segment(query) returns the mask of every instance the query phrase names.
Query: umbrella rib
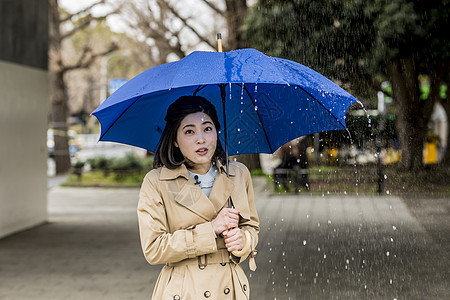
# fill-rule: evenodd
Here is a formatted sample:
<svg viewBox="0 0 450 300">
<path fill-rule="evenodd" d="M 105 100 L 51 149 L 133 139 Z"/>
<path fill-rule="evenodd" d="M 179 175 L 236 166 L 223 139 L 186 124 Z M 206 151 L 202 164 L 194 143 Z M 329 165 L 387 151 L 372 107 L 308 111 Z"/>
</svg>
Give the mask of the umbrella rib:
<svg viewBox="0 0 450 300">
<path fill-rule="evenodd" d="M 114 121 L 99 139 L 100 141 L 103 138 L 114 125 L 122 116 L 130 107 L 134 105 L 137 101 L 143 97 L 143 95 L 141 95 L 122 112 L 119 117 L 114 120 Z"/>
<path fill-rule="evenodd" d="M 193 96 L 196 96 L 197 93 L 207 86 L 208 85 L 198 85 L 198 86 L 195 91 L 194 90 Z"/>
<path fill-rule="evenodd" d="M 256 111 L 256 115 L 257 115 L 264 133 L 267 143 L 272 154 L 274 152 L 270 143 L 268 136 L 261 118 L 259 113 L 257 109 Z M 253 106 L 256 107 L 254 100 L 250 94 L 248 90 L 245 86 L 241 86 L 241 88 L 243 87 L 249 97 L 252 102 Z M 239 86 L 240 86 L 240 84 L 236 84 Z"/>
<path fill-rule="evenodd" d="M 318 103 L 319 105 L 323 107 L 323 109 L 329 113 L 343 128 L 344 129 L 346 129 L 346 127 L 340 122 L 336 116 L 332 113 L 319 101 L 310 93 L 307 91 L 302 87 L 298 85 L 295 85 L 302 90 Z"/>
</svg>

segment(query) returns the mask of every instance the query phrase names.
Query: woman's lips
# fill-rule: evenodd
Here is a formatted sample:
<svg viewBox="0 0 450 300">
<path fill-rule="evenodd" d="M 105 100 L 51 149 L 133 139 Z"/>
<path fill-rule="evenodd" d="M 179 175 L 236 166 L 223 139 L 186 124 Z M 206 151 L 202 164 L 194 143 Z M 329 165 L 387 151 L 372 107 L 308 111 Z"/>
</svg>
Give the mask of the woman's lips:
<svg viewBox="0 0 450 300">
<path fill-rule="evenodd" d="M 195 152 L 198 154 L 202 156 L 206 155 L 208 153 L 208 149 L 206 148 L 202 148 L 200 149 L 199 149 Z"/>
</svg>

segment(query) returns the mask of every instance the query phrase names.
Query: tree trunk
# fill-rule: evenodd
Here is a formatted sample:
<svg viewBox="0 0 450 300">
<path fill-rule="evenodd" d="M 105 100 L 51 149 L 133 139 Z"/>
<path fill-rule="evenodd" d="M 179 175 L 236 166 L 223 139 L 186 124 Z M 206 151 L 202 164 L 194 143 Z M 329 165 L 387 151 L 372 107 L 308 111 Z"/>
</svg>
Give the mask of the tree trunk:
<svg viewBox="0 0 450 300">
<path fill-rule="evenodd" d="M 402 153 L 401 167 L 407 170 L 417 169 L 423 167 L 423 146 L 427 131 L 427 125 L 430 118 L 434 102 L 434 99 L 421 100 L 418 78 L 416 71 L 414 57 L 408 57 L 395 60 L 389 67 L 389 73 L 393 91 L 393 96 L 397 104 L 396 115 L 396 127 L 400 141 Z"/>
<path fill-rule="evenodd" d="M 50 59 L 49 68 L 51 114 L 51 126 L 54 131 L 54 155 L 56 174 L 63 174 L 68 172 L 71 166 L 68 139 L 68 134 L 67 115 L 68 115 L 66 86 L 64 82 L 64 73 L 62 70 L 63 64 L 61 54 L 61 43 L 60 18 L 58 8 L 58 4 L 56 0 L 49 1 L 50 12 L 49 37 Z"/>
<path fill-rule="evenodd" d="M 69 147 L 68 130 L 67 118 L 68 114 L 66 85 L 65 85 L 62 72 L 58 72 L 51 74 L 50 81 L 52 93 L 51 94 L 51 112 L 52 127 L 54 131 L 54 155 L 56 174 L 63 174 L 68 172 L 71 166 Z"/>
<path fill-rule="evenodd" d="M 228 36 L 226 48 L 230 50 L 242 49 L 248 47 L 248 43 L 243 37 L 242 27 L 243 27 L 244 20 L 248 13 L 248 9 L 247 5 L 246 0 L 226 0 L 226 10 L 225 17 L 227 22 Z"/>
<path fill-rule="evenodd" d="M 261 169 L 261 165 L 259 157 L 259 154 L 243 154 L 235 156 L 237 160 L 238 161 L 246 165 L 247 167 L 250 171 L 254 170 Z"/>
</svg>

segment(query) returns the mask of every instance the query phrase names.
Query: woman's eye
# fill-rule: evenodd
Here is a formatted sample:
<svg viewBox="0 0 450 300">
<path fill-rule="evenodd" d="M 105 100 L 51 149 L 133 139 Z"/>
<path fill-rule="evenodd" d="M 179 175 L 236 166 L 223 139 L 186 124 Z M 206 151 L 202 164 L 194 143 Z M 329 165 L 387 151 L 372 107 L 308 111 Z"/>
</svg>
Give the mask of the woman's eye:
<svg viewBox="0 0 450 300">
<path fill-rule="evenodd" d="M 206 126 L 205 131 L 212 131 L 212 127 L 207 127 Z"/>
<path fill-rule="evenodd" d="M 186 129 L 185 134 L 193 134 L 193 130 L 187 130 Z"/>
</svg>

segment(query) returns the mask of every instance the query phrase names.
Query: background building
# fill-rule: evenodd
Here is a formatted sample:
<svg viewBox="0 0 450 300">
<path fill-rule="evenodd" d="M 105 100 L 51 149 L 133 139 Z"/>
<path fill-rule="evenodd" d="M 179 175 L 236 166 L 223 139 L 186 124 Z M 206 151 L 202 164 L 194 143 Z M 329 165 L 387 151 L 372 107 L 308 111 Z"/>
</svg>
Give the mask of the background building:
<svg viewBox="0 0 450 300">
<path fill-rule="evenodd" d="M 46 222 L 47 214 L 46 136 L 48 107 L 48 0 L 1 0 L 0 5 L 0 237 Z"/>
</svg>

